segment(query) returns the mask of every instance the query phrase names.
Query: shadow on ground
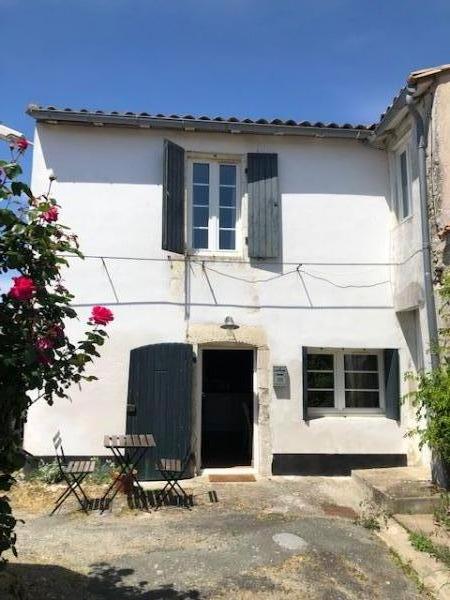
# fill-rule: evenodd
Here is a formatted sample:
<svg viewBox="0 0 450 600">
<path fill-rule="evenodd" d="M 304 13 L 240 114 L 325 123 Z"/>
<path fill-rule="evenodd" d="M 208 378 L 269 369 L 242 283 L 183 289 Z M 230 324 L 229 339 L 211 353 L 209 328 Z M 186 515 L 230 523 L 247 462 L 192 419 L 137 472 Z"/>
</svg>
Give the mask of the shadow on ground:
<svg viewBox="0 0 450 600">
<path fill-rule="evenodd" d="M 90 566 L 90 571 L 87 576 L 57 565 L 16 563 L 8 565 L 5 571 L 0 574 L 0 599 L 5 600 L 101 600 L 202 600 L 203 597 L 197 589 L 183 590 L 175 589 L 173 585 L 163 585 L 153 588 L 151 582 L 141 581 L 133 584 L 127 583 L 126 579 L 135 574 L 133 569 L 118 569 L 106 563 L 98 563 Z"/>
</svg>

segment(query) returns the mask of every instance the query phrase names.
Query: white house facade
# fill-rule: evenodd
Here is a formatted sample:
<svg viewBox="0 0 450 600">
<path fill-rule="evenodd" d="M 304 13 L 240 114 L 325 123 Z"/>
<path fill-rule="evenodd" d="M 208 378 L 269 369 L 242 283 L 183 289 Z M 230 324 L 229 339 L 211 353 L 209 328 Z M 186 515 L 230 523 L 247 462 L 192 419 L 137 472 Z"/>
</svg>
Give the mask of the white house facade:
<svg viewBox="0 0 450 600">
<path fill-rule="evenodd" d="M 79 111 L 31 106 L 29 112 L 37 121 L 33 160 L 32 187 L 36 194 L 47 190 L 50 170 L 57 176 L 51 192 L 61 206 L 60 219 L 77 233 L 86 260 L 72 259 L 64 277 L 81 320 L 70 332 L 76 339 L 95 304 L 108 306 L 114 313 L 108 340 L 91 371 L 99 379 L 71 392 L 71 401 L 60 400 L 51 407 L 37 403 L 31 409 L 25 429 L 25 449 L 37 457 L 52 455 L 52 434 L 61 429 L 69 455 L 104 456 L 103 434 L 150 432 L 167 452 L 183 451 L 177 440 L 195 447 L 197 472 L 205 468 L 245 466 L 260 474 L 348 473 L 351 468 L 416 464 L 421 458 L 414 441 L 404 436 L 414 421 L 409 403 L 400 401 L 412 388 L 404 373 L 423 367 L 429 359 L 421 255 L 419 187 L 411 116 L 394 127 L 405 135 L 381 144 L 372 127 L 185 117 Z"/>
</svg>

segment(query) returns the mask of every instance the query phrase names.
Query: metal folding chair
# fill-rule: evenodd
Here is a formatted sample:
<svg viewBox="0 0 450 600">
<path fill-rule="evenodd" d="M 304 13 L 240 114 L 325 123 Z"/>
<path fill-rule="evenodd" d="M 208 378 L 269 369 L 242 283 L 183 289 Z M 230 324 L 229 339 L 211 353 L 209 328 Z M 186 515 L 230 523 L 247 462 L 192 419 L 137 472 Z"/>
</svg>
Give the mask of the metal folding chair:
<svg viewBox="0 0 450 600">
<path fill-rule="evenodd" d="M 158 458 L 156 467 L 166 482 L 165 487 L 157 494 L 156 501 L 156 510 L 162 505 L 167 498 L 170 502 L 172 492 L 174 493 L 178 501 L 182 500 L 185 507 L 189 508 L 192 504 L 192 496 L 187 493 L 179 482 L 187 470 L 192 460 L 195 465 L 195 453 L 190 449 L 182 459 L 166 458 Z"/>
<path fill-rule="evenodd" d="M 63 449 L 61 435 L 59 430 L 53 438 L 53 442 L 55 449 L 55 454 L 62 479 L 67 483 L 67 487 L 60 495 L 55 502 L 55 506 L 51 513 L 52 516 L 58 508 L 68 499 L 71 493 L 75 496 L 83 511 L 87 513 L 88 509 L 89 499 L 80 485 L 87 475 L 93 472 L 95 468 L 95 460 L 67 461 Z"/>
</svg>

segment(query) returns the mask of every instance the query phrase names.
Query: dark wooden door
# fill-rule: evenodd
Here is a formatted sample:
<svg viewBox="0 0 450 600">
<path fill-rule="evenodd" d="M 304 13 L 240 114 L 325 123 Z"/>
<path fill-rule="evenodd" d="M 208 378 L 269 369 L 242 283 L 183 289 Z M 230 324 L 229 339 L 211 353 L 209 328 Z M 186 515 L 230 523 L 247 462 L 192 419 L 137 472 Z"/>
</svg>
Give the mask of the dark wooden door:
<svg viewBox="0 0 450 600">
<path fill-rule="evenodd" d="M 139 478 L 143 480 L 157 480 L 161 478 L 155 468 L 155 459 L 158 455 L 162 458 L 182 458 L 192 446 L 194 441 L 193 420 L 192 372 L 193 364 L 193 349 L 190 344 L 176 343 L 163 343 L 140 347 L 132 350 L 130 357 L 126 433 L 153 433 L 156 444 L 156 450 L 150 451 L 146 460 L 141 463 Z"/>
</svg>

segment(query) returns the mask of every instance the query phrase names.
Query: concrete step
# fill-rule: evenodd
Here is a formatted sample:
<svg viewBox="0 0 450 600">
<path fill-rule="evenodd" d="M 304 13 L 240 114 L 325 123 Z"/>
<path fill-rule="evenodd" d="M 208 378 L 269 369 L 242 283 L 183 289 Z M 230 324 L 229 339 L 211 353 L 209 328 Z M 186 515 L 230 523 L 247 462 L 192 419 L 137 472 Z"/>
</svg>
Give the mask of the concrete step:
<svg viewBox="0 0 450 600">
<path fill-rule="evenodd" d="M 398 522 L 406 529 L 410 532 L 421 533 L 429 537 L 434 544 L 448 547 L 450 550 L 450 532 L 445 527 L 437 525 L 432 514 L 417 514 L 413 515 L 405 514 L 394 514 L 393 518 Z"/>
<path fill-rule="evenodd" d="M 390 468 L 352 470 L 352 478 L 360 487 L 370 499 L 390 514 L 415 514 L 432 513 L 439 506 L 440 500 L 439 490 L 431 483 L 429 470 L 424 467 L 396 467 Z"/>
</svg>

